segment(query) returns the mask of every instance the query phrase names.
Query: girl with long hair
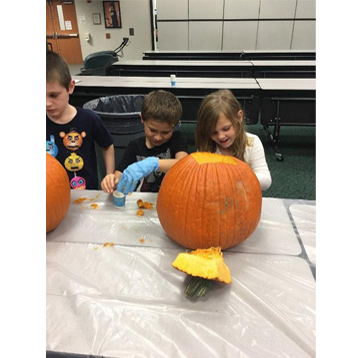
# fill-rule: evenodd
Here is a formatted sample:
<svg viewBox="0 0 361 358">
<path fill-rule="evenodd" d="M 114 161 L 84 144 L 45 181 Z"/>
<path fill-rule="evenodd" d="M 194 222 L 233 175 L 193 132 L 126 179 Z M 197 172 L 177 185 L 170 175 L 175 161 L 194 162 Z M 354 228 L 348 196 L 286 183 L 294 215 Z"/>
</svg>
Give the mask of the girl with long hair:
<svg viewBox="0 0 361 358">
<path fill-rule="evenodd" d="M 196 130 L 196 137 L 195 142 L 197 150 L 216 153 L 233 156 L 247 163 L 254 172 L 259 180 L 262 190 L 268 189 L 272 182 L 270 172 L 265 157 L 264 149 L 261 141 L 257 135 L 246 132 L 244 120 L 244 112 L 241 105 L 234 96 L 232 92 L 228 90 L 219 90 L 206 96 L 203 100 L 199 109 Z"/>
</svg>

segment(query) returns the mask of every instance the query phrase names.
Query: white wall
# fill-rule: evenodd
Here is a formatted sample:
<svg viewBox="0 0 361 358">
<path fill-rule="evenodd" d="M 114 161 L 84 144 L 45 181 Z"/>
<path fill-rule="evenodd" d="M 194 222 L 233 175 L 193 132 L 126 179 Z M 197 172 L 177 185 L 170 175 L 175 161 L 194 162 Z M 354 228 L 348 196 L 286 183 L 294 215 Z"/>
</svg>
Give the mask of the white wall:
<svg viewBox="0 0 361 358">
<path fill-rule="evenodd" d="M 79 32 L 83 61 L 87 55 L 95 52 L 107 50 L 113 50 L 120 45 L 124 37 L 128 37 L 131 43 L 123 49 L 124 56 L 123 58 L 127 60 L 142 60 L 143 52 L 152 50 L 151 29 L 150 0 L 120 0 L 120 8 L 121 12 L 122 28 L 114 29 L 105 27 L 103 8 L 103 2 L 100 0 L 93 0 L 89 3 L 85 0 L 75 0 L 75 4 L 78 21 Z M 101 13 L 101 25 L 93 25 L 92 13 Z M 91 39 L 88 43 L 85 39 L 85 33 L 90 33 Z M 134 36 L 129 36 L 129 28 L 134 28 Z M 106 33 L 110 33 L 111 39 L 106 39 Z"/>
<path fill-rule="evenodd" d="M 291 50 L 315 50 L 316 44 L 316 0 L 156 0 L 156 4 L 158 16 L 159 41 L 158 50 Z"/>
<path fill-rule="evenodd" d="M 159 20 L 171 20 L 158 22 L 159 43 L 158 50 L 289 50 L 315 50 L 316 44 L 316 10 L 315 0 L 152 0 L 156 6 Z M 152 42 L 150 0 L 120 0 L 122 28 L 118 29 L 106 29 L 104 23 L 103 4 L 102 0 L 93 0 L 89 3 L 85 0 L 75 0 L 75 4 L 78 20 L 79 33 L 83 58 L 92 53 L 105 50 L 113 50 L 120 45 L 124 37 L 128 37 L 132 43 L 124 49 L 124 60 L 140 60 L 143 56 L 143 52 L 152 50 Z M 101 13 L 101 25 L 93 25 L 92 13 Z M 262 21 L 262 19 L 287 19 L 287 21 Z M 87 43 L 84 36 L 88 31 L 92 39 Z M 134 28 L 134 36 L 129 36 L 129 28 Z M 106 32 L 111 33 L 111 39 L 106 39 Z M 207 19 L 211 21 L 193 21 L 199 19 Z M 241 19 L 246 21 L 237 21 Z"/>
</svg>

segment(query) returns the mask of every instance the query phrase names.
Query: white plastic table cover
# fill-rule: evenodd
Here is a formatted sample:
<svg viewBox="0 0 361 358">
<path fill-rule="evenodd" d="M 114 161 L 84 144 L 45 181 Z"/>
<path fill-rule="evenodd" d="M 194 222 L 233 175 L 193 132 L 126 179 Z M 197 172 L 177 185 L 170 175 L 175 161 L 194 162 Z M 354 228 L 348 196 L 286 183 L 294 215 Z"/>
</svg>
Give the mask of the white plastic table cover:
<svg viewBox="0 0 361 358">
<path fill-rule="evenodd" d="M 156 204 L 157 193 L 134 193 L 127 197 L 125 209 L 114 209 L 112 196 L 101 191 L 85 190 L 87 191 L 72 191 L 72 203 L 66 217 L 57 229 L 47 235 L 47 241 L 78 242 L 102 244 L 106 242 L 111 242 L 122 245 L 145 246 L 182 249 L 182 247 L 170 239 L 161 227 L 156 210 L 144 210 L 144 216 L 136 216 L 137 207 L 137 201 L 140 197 L 144 201 L 148 201 Z M 284 204 L 281 199 L 263 198 L 260 223 L 254 233 L 244 242 L 230 249 L 230 251 L 245 252 L 299 255 L 302 250 Z M 74 200 L 84 198 L 88 199 L 79 204 L 73 204 Z M 71 231 L 71 238 L 68 237 Z"/>
<path fill-rule="evenodd" d="M 316 206 L 305 203 L 298 203 L 296 204 L 290 204 L 289 208 L 299 234 L 301 239 L 308 258 L 311 263 L 315 265 L 316 263 Z"/>
<path fill-rule="evenodd" d="M 173 268 L 171 264 L 179 253 L 186 250 L 169 239 L 161 227 L 155 209 L 145 211 L 143 218 L 136 216 L 138 198 L 156 204 L 157 194 L 145 193 L 135 193 L 127 197 L 126 208 L 117 210 L 112 203 L 112 197 L 100 191 L 72 191 L 72 202 L 66 218 L 53 232 L 47 234 L 47 334 L 46 343 L 48 353 L 58 353 L 65 357 L 80 355 L 110 357 L 253 357 L 315 357 L 315 281 L 304 246 L 291 212 L 292 205 L 302 202 L 302 210 L 307 220 L 302 221 L 302 214 L 298 214 L 298 222 L 303 221 L 303 230 L 307 230 L 307 221 L 313 222 L 315 203 L 271 198 L 264 198 L 260 224 L 253 235 L 243 243 L 232 249 L 224 251 L 224 259 L 232 273 L 232 283 L 228 285 L 215 284 L 204 297 L 197 299 L 187 298 L 183 293 L 189 279 L 187 275 Z M 73 202 L 80 197 L 88 198 L 79 205 Z"/>
</svg>

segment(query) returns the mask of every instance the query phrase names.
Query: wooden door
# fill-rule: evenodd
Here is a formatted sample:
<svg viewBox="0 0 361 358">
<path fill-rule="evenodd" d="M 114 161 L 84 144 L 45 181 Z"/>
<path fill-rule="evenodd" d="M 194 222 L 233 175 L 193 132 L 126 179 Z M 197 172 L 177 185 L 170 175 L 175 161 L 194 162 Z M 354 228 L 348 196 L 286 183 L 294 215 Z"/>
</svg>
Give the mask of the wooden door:
<svg viewBox="0 0 361 358">
<path fill-rule="evenodd" d="M 68 64 L 82 64 L 83 62 L 80 43 L 78 27 L 75 6 L 73 2 L 69 2 L 46 0 L 46 30 L 47 48 L 58 53 L 66 60 Z"/>
</svg>

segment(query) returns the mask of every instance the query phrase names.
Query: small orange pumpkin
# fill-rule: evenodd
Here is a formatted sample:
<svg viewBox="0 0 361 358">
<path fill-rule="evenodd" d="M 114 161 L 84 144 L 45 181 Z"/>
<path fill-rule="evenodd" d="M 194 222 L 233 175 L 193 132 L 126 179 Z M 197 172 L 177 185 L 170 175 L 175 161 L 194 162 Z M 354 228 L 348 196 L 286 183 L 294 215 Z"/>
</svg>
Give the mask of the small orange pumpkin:
<svg viewBox="0 0 361 358">
<path fill-rule="evenodd" d="M 262 201 L 262 193 L 259 181 L 249 165 L 231 156 L 226 156 L 213 153 L 197 152 L 191 154 L 177 162 L 168 172 L 165 176 L 158 194 L 157 203 L 157 212 L 161 225 L 170 238 L 186 248 L 203 249 L 220 246 L 222 250 L 232 247 L 240 243 L 250 236 L 256 228 L 260 220 Z"/>
<path fill-rule="evenodd" d="M 52 156 L 46 153 L 46 233 L 56 228 L 59 225 L 66 215 L 70 205 L 71 197 L 69 179 L 65 170 L 59 162 Z"/>
</svg>

